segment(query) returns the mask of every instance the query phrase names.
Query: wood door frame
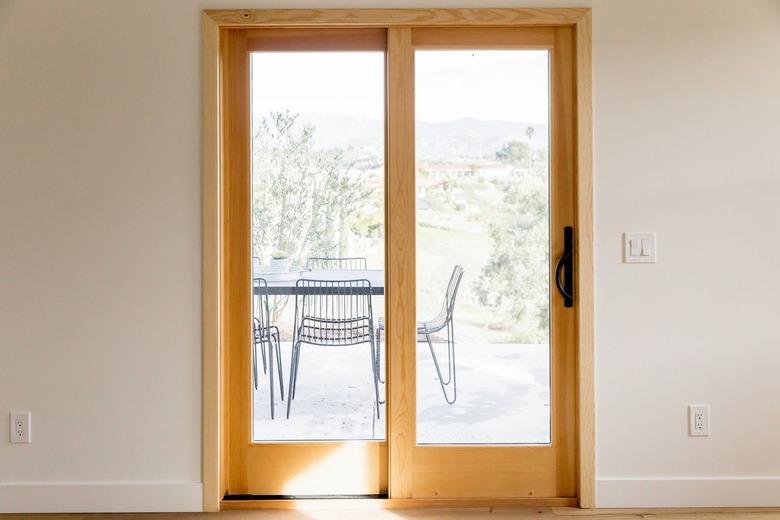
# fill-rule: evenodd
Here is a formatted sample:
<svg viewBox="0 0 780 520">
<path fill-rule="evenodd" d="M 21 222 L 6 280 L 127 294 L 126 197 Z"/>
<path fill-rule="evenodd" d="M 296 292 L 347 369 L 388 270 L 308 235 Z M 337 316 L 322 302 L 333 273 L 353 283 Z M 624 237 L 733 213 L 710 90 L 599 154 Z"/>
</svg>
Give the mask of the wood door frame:
<svg viewBox="0 0 780 520">
<path fill-rule="evenodd" d="M 591 10 L 587 8 L 479 9 L 277 9 L 203 10 L 202 17 L 202 327 L 203 370 L 202 451 L 203 510 L 219 511 L 227 480 L 227 455 L 225 442 L 226 400 L 223 325 L 225 303 L 223 293 L 225 269 L 223 244 L 224 206 L 221 202 L 224 187 L 221 103 L 221 52 L 220 29 L 234 27 L 377 27 L 400 29 L 394 33 L 401 38 L 411 33 L 402 28 L 419 27 L 504 27 L 574 26 L 576 45 L 576 118 L 577 163 L 576 252 L 578 306 L 577 311 L 577 387 L 578 503 L 581 508 L 595 507 L 595 454 L 594 343 L 592 120 Z M 399 256 L 400 264 L 388 270 L 388 284 L 414 273 L 414 260 Z M 401 197 L 411 186 L 402 183 L 390 183 L 386 211 L 393 213 L 394 196 Z M 405 295 L 396 290 L 388 303 L 388 309 L 400 304 Z M 390 456 L 390 466 L 401 463 L 408 454 L 397 453 Z M 408 417 L 390 417 L 388 422 L 402 425 L 413 419 Z M 395 330 L 403 329 L 404 313 L 399 313 Z M 406 503 L 406 499 L 387 499 L 387 505 Z M 399 252 L 408 251 L 408 245 L 397 244 Z M 414 286 L 404 289 L 414 297 Z M 388 439 L 395 434 L 390 425 Z"/>
</svg>

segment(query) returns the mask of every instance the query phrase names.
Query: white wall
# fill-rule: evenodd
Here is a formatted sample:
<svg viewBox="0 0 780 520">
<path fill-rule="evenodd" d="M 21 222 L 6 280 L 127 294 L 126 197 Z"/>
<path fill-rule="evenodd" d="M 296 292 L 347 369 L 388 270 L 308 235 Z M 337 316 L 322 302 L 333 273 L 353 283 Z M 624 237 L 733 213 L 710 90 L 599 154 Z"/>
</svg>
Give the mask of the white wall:
<svg viewBox="0 0 780 520">
<path fill-rule="evenodd" d="M 199 43 L 197 6 L 184 17 L 167 2 L 65 1 L 23 1 L 0 2 L 0 431 L 0 482 L 17 484 L 14 488 L 0 487 L 0 510 L 58 507 L 61 499 L 45 499 L 38 483 L 75 484 L 60 492 L 79 508 L 101 496 L 116 494 L 116 508 L 200 508 L 200 340 Z M 7 411 L 28 409 L 33 415 L 32 445 L 9 445 Z M 164 489 L 143 487 L 153 481 L 169 485 Z M 93 495 L 83 484 L 103 484 Z"/>
<path fill-rule="evenodd" d="M 199 9 L 207 7 L 292 6 L 284 1 L 1 0 L 0 13 L 0 510 L 133 510 L 200 508 L 200 374 Z M 593 5 L 594 12 L 597 304 L 597 448 L 598 504 L 602 506 L 721 505 L 780 505 L 780 333 L 775 323 L 779 283 L 772 264 L 780 255 L 780 3 L 776 0 L 632 0 L 475 2 L 332 1 L 328 6 L 474 6 Z M 620 235 L 623 230 L 658 232 L 658 265 L 622 265 Z M 712 437 L 698 440 L 686 436 L 686 404 L 707 403 L 712 406 Z M 7 416 L 9 410 L 33 411 L 33 445 L 8 445 Z M 322 6 L 322 2 L 295 0 L 296 7 Z"/>
<path fill-rule="evenodd" d="M 780 281 L 772 273 L 780 245 L 780 1 L 611 2 L 595 10 L 595 99 L 597 263 L 597 448 L 599 505 L 780 505 L 780 335 L 776 297 L 780 292 Z M 620 233 L 625 230 L 649 230 L 658 232 L 658 264 L 649 266 L 621 264 Z M 711 404 L 712 437 L 687 438 L 686 407 L 690 402 Z"/>
</svg>

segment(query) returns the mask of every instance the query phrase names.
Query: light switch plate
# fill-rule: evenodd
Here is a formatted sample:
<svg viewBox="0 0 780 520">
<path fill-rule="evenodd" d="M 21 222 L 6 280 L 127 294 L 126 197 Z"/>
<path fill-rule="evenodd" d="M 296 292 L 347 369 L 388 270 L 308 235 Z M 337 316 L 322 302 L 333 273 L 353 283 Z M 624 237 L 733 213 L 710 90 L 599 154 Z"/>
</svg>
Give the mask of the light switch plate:
<svg viewBox="0 0 780 520">
<path fill-rule="evenodd" d="M 656 263 L 656 234 L 652 232 L 626 232 L 623 236 L 623 247 L 624 263 Z"/>
</svg>

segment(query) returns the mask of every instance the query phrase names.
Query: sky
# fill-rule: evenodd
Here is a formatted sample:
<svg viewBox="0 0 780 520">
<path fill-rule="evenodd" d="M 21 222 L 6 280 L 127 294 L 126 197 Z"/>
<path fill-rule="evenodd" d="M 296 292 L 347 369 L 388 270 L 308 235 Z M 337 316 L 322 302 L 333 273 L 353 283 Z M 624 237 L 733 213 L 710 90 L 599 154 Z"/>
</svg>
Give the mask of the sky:
<svg viewBox="0 0 780 520">
<path fill-rule="evenodd" d="M 419 121 L 435 123 L 467 117 L 483 119 L 547 124 L 549 91 L 548 52 L 543 50 L 416 51 L 415 60 L 416 116 Z M 263 52 L 252 54 L 252 106 L 254 114 L 266 114 L 272 110 L 289 110 L 300 113 L 335 114 L 377 119 L 383 119 L 384 75 L 384 55 L 380 52 Z"/>
</svg>

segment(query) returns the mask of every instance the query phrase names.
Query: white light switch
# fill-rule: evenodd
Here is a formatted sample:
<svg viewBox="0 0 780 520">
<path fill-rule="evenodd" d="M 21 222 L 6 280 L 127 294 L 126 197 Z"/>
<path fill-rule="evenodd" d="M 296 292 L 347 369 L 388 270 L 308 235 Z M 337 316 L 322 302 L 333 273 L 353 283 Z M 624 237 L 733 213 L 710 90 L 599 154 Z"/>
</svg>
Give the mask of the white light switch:
<svg viewBox="0 0 780 520">
<path fill-rule="evenodd" d="M 655 233 L 630 233 L 626 232 L 624 235 L 624 263 L 656 263 L 656 240 Z"/>
<path fill-rule="evenodd" d="M 645 257 L 650 256 L 652 256 L 653 247 L 652 246 L 652 241 L 648 239 L 643 238 L 641 241 L 641 256 Z"/>
<path fill-rule="evenodd" d="M 629 239 L 629 255 L 633 257 L 637 256 L 641 256 L 642 249 L 640 240 L 634 239 Z"/>
</svg>

